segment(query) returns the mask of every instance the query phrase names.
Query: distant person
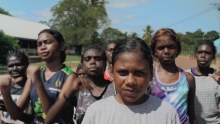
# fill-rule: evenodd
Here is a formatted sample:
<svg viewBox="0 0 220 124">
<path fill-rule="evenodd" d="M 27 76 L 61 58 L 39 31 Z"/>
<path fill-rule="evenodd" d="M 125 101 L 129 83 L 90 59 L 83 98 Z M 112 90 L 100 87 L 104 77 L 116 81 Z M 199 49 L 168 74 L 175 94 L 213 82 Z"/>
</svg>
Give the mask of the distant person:
<svg viewBox="0 0 220 124">
<path fill-rule="evenodd" d="M 29 60 L 28 57 L 25 52 L 23 52 L 16 50 L 12 50 L 14 51 L 9 51 L 7 55 L 7 65 L 8 75 L 1 75 L 0 80 L 2 80 L 5 78 L 10 79 L 12 80 L 11 85 L 12 85 L 10 89 L 11 96 L 13 100 L 13 101 L 17 102 L 18 101 L 20 96 L 24 89 L 25 84 L 27 79 L 28 78 L 26 72 L 27 74 L 27 69 L 29 64 Z M 0 106 L 2 111 L 2 115 L 1 120 L 2 118 L 2 124 L 10 123 L 23 124 L 24 122 L 17 120 L 13 120 L 7 111 L 4 103 L 3 98 L 1 98 L 1 105 L 3 106 Z M 26 112 L 28 111 L 26 108 Z"/>
<path fill-rule="evenodd" d="M 95 102 L 104 98 L 114 95 L 114 88 L 112 84 L 111 84 L 109 80 L 105 80 L 103 75 L 106 67 L 106 57 L 105 52 L 102 48 L 101 46 L 97 45 L 93 44 L 95 45 L 90 45 L 84 49 L 81 58 L 82 67 L 83 67 L 85 75 L 83 77 L 79 77 L 72 82 L 72 81 L 67 82 L 64 87 L 66 88 L 61 91 L 60 96 L 56 102 L 51 108 L 48 112 L 47 115 L 45 122 L 47 124 L 53 123 L 59 116 L 59 114 L 65 114 L 65 110 L 64 112 L 63 109 L 66 109 L 66 105 L 70 104 L 69 101 L 76 97 L 77 97 L 77 99 L 75 117 L 77 124 L 81 124 L 82 121 L 88 107 Z"/>
<path fill-rule="evenodd" d="M 105 51 L 107 58 L 107 64 L 106 69 L 104 74 L 104 78 L 107 80 L 113 81 L 112 80 L 111 68 L 112 64 L 111 66 L 112 62 L 112 53 L 117 43 L 116 41 L 109 41 L 106 46 L 106 50 Z"/>
<path fill-rule="evenodd" d="M 76 73 L 78 77 L 83 77 L 85 74 L 84 70 L 81 63 L 79 63 L 76 70 Z"/>
<path fill-rule="evenodd" d="M 152 53 L 155 58 L 159 63 L 159 65 L 155 68 L 154 73 L 153 79 L 150 86 L 150 93 L 155 96 L 165 101 L 166 101 L 175 107 L 178 113 L 181 123 L 182 124 L 186 124 L 190 123 L 191 124 L 195 123 L 194 99 L 195 93 L 195 80 L 193 76 L 189 73 L 184 71 L 176 65 L 175 61 L 176 57 L 180 54 L 181 50 L 180 40 L 179 42 L 177 35 L 173 29 L 165 28 L 164 28 L 157 30 L 153 37 L 151 41 L 151 49 Z"/>
<path fill-rule="evenodd" d="M 10 92 L 11 84 L 12 80 L 1 80 L 0 88 L 3 96 L 7 111 L 8 111 L 13 119 L 18 119 L 30 124 L 31 123 L 44 123 L 44 120 L 48 111 L 58 97 L 61 90 L 66 80 L 72 80 L 76 78 L 76 76 L 71 69 L 67 67 L 64 63 L 66 57 L 64 39 L 61 33 L 55 30 L 49 29 L 44 29 L 38 34 L 37 45 L 37 50 L 38 54 L 45 63 L 45 65 L 40 69 L 32 69 L 33 73 L 31 77 L 27 81 L 23 92 L 19 100 L 16 105 L 10 96 L 11 96 Z M 69 123 L 73 123 L 72 117 L 73 111 L 73 107 L 65 111 L 67 112 L 59 118 L 58 117 L 56 123 L 62 124 Z M 26 106 L 29 101 L 31 101 L 31 105 L 33 110 L 33 115 L 28 115 L 23 112 L 23 110 Z"/>
<path fill-rule="evenodd" d="M 195 49 L 195 53 L 194 54 L 197 62 L 197 66 L 189 69 L 187 71 L 194 75 L 196 84 L 195 103 L 195 111 L 198 124 L 220 124 L 220 85 L 211 77 L 209 77 L 210 74 L 215 76 L 216 71 L 217 70 L 211 67 L 210 66 L 212 61 L 215 59 L 216 49 L 212 41 L 206 40 L 201 40 Z"/>
<path fill-rule="evenodd" d="M 112 55 L 113 77 L 117 93 L 116 95 L 101 100 L 96 102 L 90 106 L 87 110 L 84 118 L 82 124 L 180 124 L 178 116 L 175 109 L 169 104 L 155 97 L 148 94 L 147 90 L 149 86 L 149 82 L 152 78 L 153 70 L 153 60 L 151 54 L 150 49 L 144 41 L 138 38 L 128 38 L 118 43 Z"/>
</svg>

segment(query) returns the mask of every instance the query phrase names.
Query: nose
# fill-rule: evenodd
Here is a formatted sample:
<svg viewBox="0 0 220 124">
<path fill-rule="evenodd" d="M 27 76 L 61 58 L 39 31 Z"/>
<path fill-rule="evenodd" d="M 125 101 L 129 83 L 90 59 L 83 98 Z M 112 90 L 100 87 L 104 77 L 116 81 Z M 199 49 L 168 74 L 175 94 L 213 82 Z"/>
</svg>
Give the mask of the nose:
<svg viewBox="0 0 220 124">
<path fill-rule="evenodd" d="M 203 58 L 206 56 L 205 52 L 202 52 L 201 55 L 202 59 Z"/>
<path fill-rule="evenodd" d="M 165 47 L 164 50 L 164 54 L 169 54 L 170 51 L 169 48 Z"/>
<path fill-rule="evenodd" d="M 17 70 L 17 66 L 15 64 L 12 69 L 13 70 Z"/>
<path fill-rule="evenodd" d="M 42 50 L 46 49 L 46 46 L 43 42 L 40 47 L 39 45 L 39 49 Z"/>
<path fill-rule="evenodd" d="M 126 85 L 129 86 L 134 86 L 136 84 L 136 80 L 134 75 L 133 74 L 129 74 L 126 81 Z"/>
</svg>

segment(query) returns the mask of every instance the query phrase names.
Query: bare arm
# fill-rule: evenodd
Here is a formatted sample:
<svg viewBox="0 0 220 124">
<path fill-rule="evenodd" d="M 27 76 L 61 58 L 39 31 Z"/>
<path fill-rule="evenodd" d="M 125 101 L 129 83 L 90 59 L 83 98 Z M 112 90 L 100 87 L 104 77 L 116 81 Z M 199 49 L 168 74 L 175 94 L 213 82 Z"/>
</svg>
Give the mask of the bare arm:
<svg viewBox="0 0 220 124">
<path fill-rule="evenodd" d="M 15 102 L 13 100 L 11 96 L 10 90 L 12 82 L 11 78 L 9 77 L 11 76 L 4 76 L 0 78 L 0 87 L 4 102 L 7 110 L 12 118 L 13 119 L 15 120 L 18 119 L 27 123 L 29 123 L 33 120 L 33 116 L 25 114 L 23 111 L 25 107 L 24 106 L 26 105 L 24 105 L 17 106 Z M 21 98 L 22 96 L 23 98 L 24 99 L 20 99 L 18 100 L 22 102 L 20 103 L 27 103 L 29 99 L 24 97 L 22 92 Z M 30 80 L 29 78 L 26 83 L 28 83 Z M 21 101 L 24 100 L 26 101 Z M 21 106 L 21 108 L 19 107 Z M 26 88 L 26 85 L 25 86 Z"/>
<path fill-rule="evenodd" d="M 196 124 L 195 111 L 194 104 L 195 90 L 196 85 L 195 84 L 195 78 L 191 74 L 186 72 L 186 75 L 189 86 L 188 101 L 188 112 L 190 124 Z"/>
<path fill-rule="evenodd" d="M 47 116 L 44 123 L 49 124 L 55 121 L 56 121 L 57 118 L 67 109 L 68 109 L 68 104 L 70 104 L 69 101 L 72 96 L 82 88 L 87 87 L 89 87 L 87 81 L 88 83 L 87 79 L 83 78 L 76 78 L 76 74 L 69 76 L 64 85 L 58 98 L 54 104 L 50 109 L 47 114 Z"/>
<path fill-rule="evenodd" d="M 208 76 L 213 78 L 219 85 L 220 83 L 220 71 L 216 72 L 212 74 L 209 74 Z"/>
</svg>

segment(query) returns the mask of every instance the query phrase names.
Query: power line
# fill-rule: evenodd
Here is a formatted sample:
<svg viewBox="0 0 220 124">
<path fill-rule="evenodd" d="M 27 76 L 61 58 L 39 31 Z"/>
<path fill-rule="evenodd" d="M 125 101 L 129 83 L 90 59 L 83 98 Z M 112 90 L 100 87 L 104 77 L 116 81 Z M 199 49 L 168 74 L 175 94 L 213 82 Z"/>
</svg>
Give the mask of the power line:
<svg viewBox="0 0 220 124">
<path fill-rule="evenodd" d="M 169 27 L 170 27 L 180 24 L 189 20 L 196 17 L 208 12 L 209 11 L 213 9 L 210 7 L 197 13 L 188 17 L 178 21 L 168 26 Z"/>
</svg>

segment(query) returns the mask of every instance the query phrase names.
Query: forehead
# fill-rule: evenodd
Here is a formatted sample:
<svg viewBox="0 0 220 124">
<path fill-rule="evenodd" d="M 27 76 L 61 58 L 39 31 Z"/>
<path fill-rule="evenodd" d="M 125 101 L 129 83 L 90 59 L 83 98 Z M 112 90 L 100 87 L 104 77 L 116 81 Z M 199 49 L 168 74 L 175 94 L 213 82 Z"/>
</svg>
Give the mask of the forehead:
<svg viewBox="0 0 220 124">
<path fill-rule="evenodd" d="M 89 49 L 84 53 L 84 57 L 89 56 L 102 56 L 102 52 L 100 50 L 92 48 L 93 49 Z"/>
<path fill-rule="evenodd" d="M 167 36 L 161 36 L 158 40 L 156 44 L 157 45 L 161 45 L 159 46 L 164 45 L 171 45 L 175 44 L 176 46 L 176 43 L 171 37 Z"/>
<path fill-rule="evenodd" d="M 141 53 L 139 52 L 126 52 L 119 54 L 116 59 L 114 66 L 120 65 L 121 67 L 121 65 L 125 67 L 133 67 L 137 69 L 143 69 L 143 68 L 147 69 L 149 65 L 148 61 L 142 57 Z"/>
<path fill-rule="evenodd" d="M 206 44 L 202 44 L 204 45 L 200 45 L 197 50 L 198 51 L 210 51 L 211 53 L 212 49 L 211 46 L 210 46 Z"/>
<path fill-rule="evenodd" d="M 107 48 L 114 48 L 116 45 L 116 43 L 111 43 L 107 45 Z"/>
<path fill-rule="evenodd" d="M 43 41 L 49 39 L 55 39 L 54 36 L 49 33 L 45 32 L 41 33 L 38 37 L 37 42 Z"/>
<path fill-rule="evenodd" d="M 22 61 L 20 60 L 22 59 L 17 56 L 12 56 L 8 57 L 8 62 L 13 61 Z"/>
</svg>

